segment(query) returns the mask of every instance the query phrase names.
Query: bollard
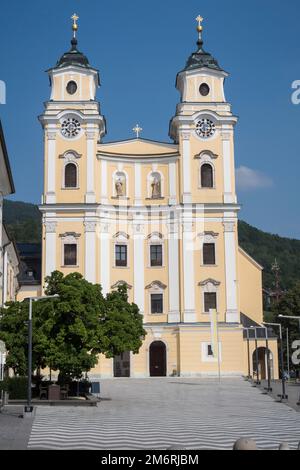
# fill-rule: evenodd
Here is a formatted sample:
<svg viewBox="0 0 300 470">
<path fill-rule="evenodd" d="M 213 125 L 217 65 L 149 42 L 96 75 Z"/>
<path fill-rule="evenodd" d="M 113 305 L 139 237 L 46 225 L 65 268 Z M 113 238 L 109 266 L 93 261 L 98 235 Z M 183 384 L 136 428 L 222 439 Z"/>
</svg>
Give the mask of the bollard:
<svg viewBox="0 0 300 470">
<path fill-rule="evenodd" d="M 280 444 L 278 451 L 279 450 L 290 450 L 290 448 L 288 444 L 289 443 L 284 443 Z"/>
<path fill-rule="evenodd" d="M 233 447 L 233 450 L 241 451 L 242 450 L 247 450 L 245 451 L 254 450 L 258 450 L 256 444 L 254 440 L 245 438 L 241 438 L 236 441 Z"/>
</svg>

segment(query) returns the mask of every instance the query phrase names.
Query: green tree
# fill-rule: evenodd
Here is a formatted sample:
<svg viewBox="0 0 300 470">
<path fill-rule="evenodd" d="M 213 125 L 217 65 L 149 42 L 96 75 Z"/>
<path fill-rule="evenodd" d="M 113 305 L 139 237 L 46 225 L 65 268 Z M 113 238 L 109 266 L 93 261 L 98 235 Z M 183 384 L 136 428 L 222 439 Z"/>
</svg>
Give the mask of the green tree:
<svg viewBox="0 0 300 470">
<path fill-rule="evenodd" d="M 102 295 L 101 286 L 92 284 L 87 281 L 78 273 L 74 273 L 64 276 L 61 272 L 55 271 L 51 276 L 46 278 L 46 295 L 58 295 L 57 299 L 46 299 L 33 303 L 33 364 L 35 368 L 48 366 L 53 370 L 59 370 L 61 382 L 74 378 L 80 378 L 83 372 L 87 372 L 97 364 L 99 354 L 103 353 L 108 357 L 112 357 L 126 351 L 138 352 L 142 344 L 142 340 L 146 333 L 143 327 L 143 319 L 136 305 L 128 302 L 127 292 L 125 286 L 120 286 L 118 290 L 108 294 L 106 298 Z M 0 324 L 0 338 L 4 340 L 9 351 L 7 364 L 20 374 L 24 374 L 26 370 L 27 344 L 27 330 L 26 321 L 28 317 L 28 301 L 10 303 L 7 308 L 2 309 Z"/>
<path fill-rule="evenodd" d="M 289 328 L 289 334 L 290 344 L 296 340 L 300 340 L 300 330 L 299 326 L 300 316 L 300 281 L 297 281 L 294 287 L 287 291 L 286 293 L 279 302 L 274 308 L 275 321 L 281 323 L 283 327 L 283 333 L 284 339 L 286 336 L 286 329 Z M 299 321 L 295 320 L 282 319 L 278 315 L 291 316 L 299 316 Z M 284 346 L 285 364 L 286 362 L 286 341 L 283 342 Z M 300 367 L 295 365 L 291 364 L 291 367 L 299 371 Z"/>
</svg>

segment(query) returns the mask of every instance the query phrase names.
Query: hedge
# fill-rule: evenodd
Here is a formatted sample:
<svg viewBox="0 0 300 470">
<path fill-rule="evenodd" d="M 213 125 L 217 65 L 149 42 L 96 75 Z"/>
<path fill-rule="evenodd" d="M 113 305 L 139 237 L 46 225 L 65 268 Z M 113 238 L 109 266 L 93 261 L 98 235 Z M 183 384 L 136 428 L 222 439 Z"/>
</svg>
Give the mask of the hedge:
<svg viewBox="0 0 300 470">
<path fill-rule="evenodd" d="M 26 399 L 27 395 L 27 377 L 8 377 L 1 381 L 0 382 L 0 391 L 3 390 L 8 392 L 9 394 L 9 399 Z"/>
</svg>

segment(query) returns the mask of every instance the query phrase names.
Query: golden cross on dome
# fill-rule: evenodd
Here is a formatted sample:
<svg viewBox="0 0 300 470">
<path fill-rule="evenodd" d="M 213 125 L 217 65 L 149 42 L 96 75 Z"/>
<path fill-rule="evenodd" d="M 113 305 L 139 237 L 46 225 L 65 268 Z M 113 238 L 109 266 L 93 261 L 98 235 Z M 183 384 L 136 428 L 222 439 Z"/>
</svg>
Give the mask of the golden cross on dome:
<svg viewBox="0 0 300 470">
<path fill-rule="evenodd" d="M 140 124 L 136 124 L 136 126 L 132 129 L 136 134 L 136 138 L 139 138 L 139 134 L 144 130 L 138 125 Z"/>
<path fill-rule="evenodd" d="M 72 27 L 74 34 L 74 38 L 76 35 L 76 31 L 78 30 L 78 26 L 77 22 L 79 18 L 79 16 L 75 13 L 74 13 L 71 18 L 73 20 L 73 24 Z"/>
<path fill-rule="evenodd" d="M 200 16 L 202 15 L 198 15 L 196 19 L 197 23 L 198 21 L 197 31 L 200 33 L 203 29 L 202 25 L 203 19 L 204 18 Z"/>
</svg>

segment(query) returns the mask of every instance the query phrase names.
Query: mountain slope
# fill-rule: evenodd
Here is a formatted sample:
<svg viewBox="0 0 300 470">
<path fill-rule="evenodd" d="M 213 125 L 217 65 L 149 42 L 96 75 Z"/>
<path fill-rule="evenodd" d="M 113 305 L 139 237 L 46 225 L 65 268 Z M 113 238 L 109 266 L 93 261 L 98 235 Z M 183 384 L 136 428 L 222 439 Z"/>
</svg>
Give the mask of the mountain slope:
<svg viewBox="0 0 300 470">
<path fill-rule="evenodd" d="M 246 251 L 259 263 L 264 267 L 263 278 L 264 288 L 273 288 L 274 278 L 271 268 L 276 257 L 280 267 L 280 282 L 283 289 L 288 288 L 293 285 L 296 280 L 300 280 L 300 240 L 285 238 L 267 233 L 249 225 L 243 221 L 239 221 L 239 245 Z M 41 242 L 41 215 L 36 205 L 27 203 L 4 200 L 4 221 L 6 224 L 9 232 L 15 239 L 19 243 Z"/>
</svg>

